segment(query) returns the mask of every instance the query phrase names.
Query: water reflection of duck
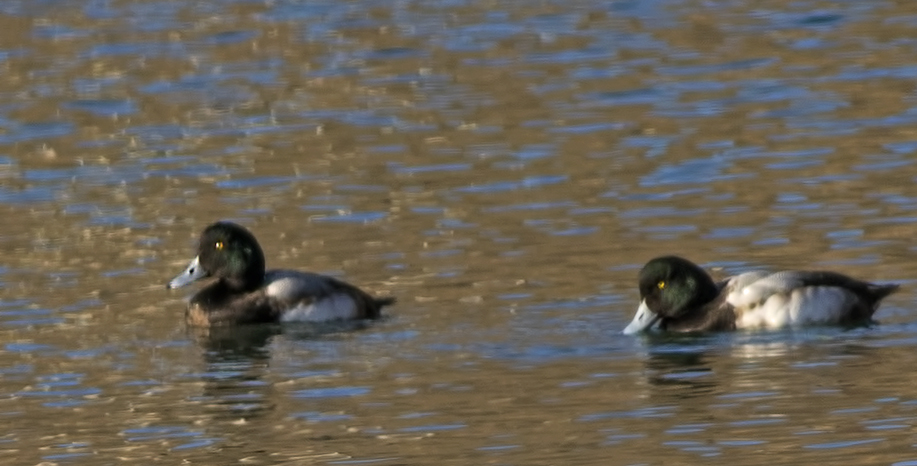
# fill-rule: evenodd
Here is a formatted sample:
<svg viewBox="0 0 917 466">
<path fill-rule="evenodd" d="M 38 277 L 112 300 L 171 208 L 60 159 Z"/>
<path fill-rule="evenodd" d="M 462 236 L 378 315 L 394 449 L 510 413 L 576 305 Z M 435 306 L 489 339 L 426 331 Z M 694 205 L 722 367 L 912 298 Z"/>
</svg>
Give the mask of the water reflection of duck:
<svg viewBox="0 0 917 466">
<path fill-rule="evenodd" d="M 791 327 L 807 325 L 832 324 L 852 324 L 869 321 L 882 299 L 898 289 L 898 284 L 874 284 L 854 279 L 838 273 L 823 271 L 785 271 L 774 273 L 758 271 L 744 273 L 717 283 L 701 268 L 688 260 L 675 256 L 654 258 L 644 266 L 639 275 L 641 303 L 633 320 L 624 330 L 624 334 L 632 334 L 647 330 L 658 324 L 659 329 L 679 332 Z"/>
<path fill-rule="evenodd" d="M 195 399 L 214 420 L 231 420 L 235 425 L 240 421 L 252 421 L 272 411 L 281 403 L 275 384 L 269 382 L 271 374 L 277 375 L 278 370 L 270 368 L 273 360 L 272 355 L 278 346 L 283 347 L 291 342 L 303 343 L 315 340 L 324 340 L 336 334 L 361 330 L 367 327 L 367 321 L 354 320 L 346 321 L 337 321 L 283 325 L 275 324 L 198 327 L 189 327 L 189 334 L 201 349 L 205 368 L 202 372 L 187 376 L 196 378 L 203 382 L 203 390 Z M 257 430 L 261 424 L 253 423 L 251 429 Z"/>
<path fill-rule="evenodd" d="M 210 328 L 196 327 L 189 329 L 190 334 L 204 352 L 204 359 L 209 363 L 231 362 L 240 360 L 265 361 L 270 359 L 269 343 L 272 338 L 283 333 L 281 326 L 276 324 L 264 324 L 260 325 L 209 327 Z"/>
<path fill-rule="evenodd" d="M 189 325 L 203 327 L 255 323 L 301 321 L 313 322 L 378 318 L 382 307 L 394 303 L 394 298 L 376 298 L 350 284 L 329 276 L 289 270 L 265 270 L 265 260 L 262 250 L 254 236 L 242 226 L 229 222 L 218 222 L 209 226 L 202 232 L 197 255 L 186 269 L 168 284 L 167 288 L 177 288 L 202 278 L 215 277 L 215 281 L 202 289 L 191 298 L 186 315 Z"/>
<path fill-rule="evenodd" d="M 195 398 L 214 419 L 236 421 L 240 419 L 251 420 L 261 417 L 275 408 L 276 404 L 273 386 L 265 381 L 271 358 L 270 340 L 282 332 L 281 326 L 274 324 L 212 327 L 195 327 L 188 329 L 203 351 L 203 359 L 206 364 L 204 371 L 195 375 L 203 384 L 203 391 Z"/>
</svg>

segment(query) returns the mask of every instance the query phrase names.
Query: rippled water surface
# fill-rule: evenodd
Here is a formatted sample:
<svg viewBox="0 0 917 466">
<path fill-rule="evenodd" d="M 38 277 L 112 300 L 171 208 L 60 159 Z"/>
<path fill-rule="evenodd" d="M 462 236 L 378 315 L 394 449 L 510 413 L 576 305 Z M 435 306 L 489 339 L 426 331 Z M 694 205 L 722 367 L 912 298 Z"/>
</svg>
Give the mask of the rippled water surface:
<svg viewBox="0 0 917 466">
<path fill-rule="evenodd" d="M 248 1 L 15 0 L 0 3 L 0 423 L 0 464 L 106 464 L 545 464 L 917 464 L 917 313 L 914 308 L 917 249 L 917 2 L 483 1 Z M 637 308 L 636 272 L 646 260 L 667 253 L 680 253 L 714 270 L 716 277 L 758 268 L 825 268 L 906 286 L 886 301 L 873 327 L 671 337 L 625 337 L 619 334 Z M 400 299 L 382 321 L 351 327 L 255 327 L 209 333 L 190 331 L 183 322 L 185 292 L 163 289 L 191 258 L 197 233 L 216 218 L 242 222 L 261 239 L 270 266 L 315 270 Z"/>
</svg>

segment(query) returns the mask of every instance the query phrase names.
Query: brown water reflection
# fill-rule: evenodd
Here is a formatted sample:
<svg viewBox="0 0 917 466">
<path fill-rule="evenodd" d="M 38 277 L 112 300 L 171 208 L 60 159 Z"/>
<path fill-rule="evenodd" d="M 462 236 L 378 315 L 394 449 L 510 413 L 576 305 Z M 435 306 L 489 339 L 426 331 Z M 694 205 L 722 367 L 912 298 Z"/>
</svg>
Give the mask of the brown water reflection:
<svg viewBox="0 0 917 466">
<path fill-rule="evenodd" d="M 917 338 L 912 308 L 914 196 L 914 8 L 910 3 L 662 2 L 153 2 L 91 0 L 0 4 L 0 213 L 6 220 L 0 234 L 0 419 L 0 463 L 9 464 L 195 463 L 200 464 L 765 464 L 915 464 L 915 403 L 909 356 Z M 874 327 L 692 337 L 626 338 L 619 334 L 636 307 L 635 272 L 649 257 L 674 251 L 715 269 L 717 276 L 760 267 L 827 267 L 868 279 L 905 282 L 905 290 L 887 300 Z M 217 218 L 241 221 L 259 236 L 271 265 L 336 274 L 366 289 L 400 297 L 385 320 L 357 328 L 268 327 L 199 335 L 182 325 L 183 295 L 161 288 L 185 264 L 199 230 Z"/>
</svg>

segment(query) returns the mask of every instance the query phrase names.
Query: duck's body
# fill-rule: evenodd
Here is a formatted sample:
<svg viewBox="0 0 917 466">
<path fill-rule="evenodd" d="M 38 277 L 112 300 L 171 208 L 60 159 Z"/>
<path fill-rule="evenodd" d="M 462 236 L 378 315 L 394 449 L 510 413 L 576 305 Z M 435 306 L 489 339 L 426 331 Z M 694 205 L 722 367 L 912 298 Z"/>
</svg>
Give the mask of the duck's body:
<svg viewBox="0 0 917 466">
<path fill-rule="evenodd" d="M 869 321 L 878 307 L 881 300 L 899 288 L 898 284 L 875 284 L 858 280 L 835 272 L 817 271 L 747 272 L 715 284 L 705 271 L 691 262 L 677 256 L 668 256 L 652 259 L 640 272 L 641 304 L 633 321 L 624 330 L 625 334 L 637 333 L 651 328 L 658 323 L 659 329 L 678 332 L 735 330 L 740 329 L 771 329 L 812 325 L 852 324 Z"/>
<path fill-rule="evenodd" d="M 187 322 L 194 326 L 219 326 L 243 324 L 298 321 L 315 322 L 338 320 L 371 319 L 379 317 L 381 308 L 394 302 L 394 298 L 375 298 L 356 287 L 335 278 L 313 273 L 288 270 L 265 270 L 263 253 L 254 236 L 241 226 L 228 222 L 218 222 L 207 227 L 202 234 L 197 256 L 184 272 L 170 282 L 167 288 L 176 288 L 205 277 L 215 277 L 214 281 L 202 289 L 191 298 L 186 315 Z"/>
</svg>

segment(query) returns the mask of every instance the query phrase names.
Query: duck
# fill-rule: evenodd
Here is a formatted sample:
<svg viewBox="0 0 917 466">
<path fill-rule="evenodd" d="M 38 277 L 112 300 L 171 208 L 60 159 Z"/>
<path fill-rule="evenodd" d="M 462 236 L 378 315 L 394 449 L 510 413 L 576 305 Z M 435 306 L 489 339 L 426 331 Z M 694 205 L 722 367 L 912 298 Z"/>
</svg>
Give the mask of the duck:
<svg viewBox="0 0 917 466">
<path fill-rule="evenodd" d="M 344 320 L 375 319 L 380 317 L 382 308 L 396 302 L 392 297 L 375 297 L 347 282 L 325 275 L 293 270 L 266 270 L 264 253 L 254 235 L 241 225 L 227 221 L 219 221 L 206 227 L 200 235 L 196 256 L 184 270 L 166 285 L 166 289 L 176 289 L 209 277 L 212 281 L 191 297 L 186 312 L 186 322 L 193 327 L 227 326 L 245 324 L 292 322 L 296 321 L 317 322 Z"/>
<path fill-rule="evenodd" d="M 882 299 L 899 289 L 899 284 L 874 284 L 831 271 L 782 271 L 778 272 L 752 271 L 733 276 L 716 283 L 705 270 L 688 260 L 678 256 L 664 256 L 651 259 L 639 272 L 639 289 L 641 302 L 632 321 L 622 332 L 628 335 L 636 334 L 656 327 L 660 330 L 674 332 L 705 332 L 756 329 L 774 329 L 812 325 L 851 325 L 870 322 Z"/>
</svg>

